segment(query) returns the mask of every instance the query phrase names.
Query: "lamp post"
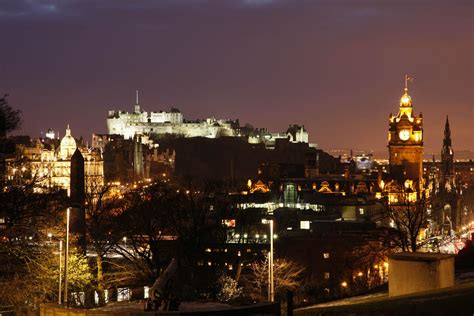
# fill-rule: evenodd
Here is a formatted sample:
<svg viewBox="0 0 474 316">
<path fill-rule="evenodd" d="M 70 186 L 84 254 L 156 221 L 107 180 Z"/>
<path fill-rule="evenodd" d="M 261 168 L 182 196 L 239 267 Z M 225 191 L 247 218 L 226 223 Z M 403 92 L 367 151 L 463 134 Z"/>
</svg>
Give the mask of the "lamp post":
<svg viewBox="0 0 474 316">
<path fill-rule="evenodd" d="M 270 220 L 270 266 L 270 301 L 273 302 L 274 302 L 274 277 L 273 270 L 274 266 L 273 261 L 273 241 L 274 237 L 273 230 L 273 220 Z"/>
<path fill-rule="evenodd" d="M 268 299 L 270 302 L 274 302 L 274 274 L 273 267 L 274 269 L 273 258 L 273 241 L 274 237 L 273 228 L 273 219 L 268 220 L 263 218 L 262 223 L 267 224 L 269 224 L 270 228 L 270 251 L 268 255 L 269 264 L 268 275 L 269 286 L 268 287 Z"/>
<path fill-rule="evenodd" d="M 59 243 L 59 279 L 58 304 L 61 305 L 62 284 L 62 263 L 62 240 L 60 240 Z"/>
<path fill-rule="evenodd" d="M 70 208 L 67 208 L 67 217 L 66 236 L 66 241 L 65 260 L 65 278 L 64 283 L 65 281 L 64 296 L 64 303 L 67 307 L 68 305 L 68 261 L 69 241 L 69 232 L 70 212 Z"/>
</svg>

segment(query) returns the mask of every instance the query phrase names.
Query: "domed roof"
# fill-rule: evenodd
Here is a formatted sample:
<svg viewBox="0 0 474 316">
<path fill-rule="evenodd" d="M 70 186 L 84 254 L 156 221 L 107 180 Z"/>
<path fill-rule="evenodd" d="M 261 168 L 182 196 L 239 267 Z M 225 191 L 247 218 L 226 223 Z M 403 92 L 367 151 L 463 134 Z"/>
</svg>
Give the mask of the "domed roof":
<svg viewBox="0 0 474 316">
<path fill-rule="evenodd" d="M 412 100 L 410 96 L 408 94 L 406 90 L 404 94 L 401 98 L 400 101 L 400 106 L 411 106 L 412 102 Z"/>
<path fill-rule="evenodd" d="M 75 140 L 73 136 L 72 138 L 71 131 L 68 124 L 65 136 L 61 139 L 59 150 L 59 154 L 62 159 L 67 159 L 71 157 L 74 153 L 77 147 L 76 141 Z"/>
</svg>

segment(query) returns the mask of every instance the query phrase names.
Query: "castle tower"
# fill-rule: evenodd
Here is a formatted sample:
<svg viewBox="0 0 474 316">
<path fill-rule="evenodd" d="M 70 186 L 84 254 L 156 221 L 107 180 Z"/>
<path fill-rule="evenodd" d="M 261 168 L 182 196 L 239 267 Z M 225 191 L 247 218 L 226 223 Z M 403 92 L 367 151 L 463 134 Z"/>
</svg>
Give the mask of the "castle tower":
<svg viewBox="0 0 474 316">
<path fill-rule="evenodd" d="M 446 120 L 444 132 L 443 146 L 441 152 L 441 169 L 440 188 L 441 190 L 450 191 L 454 189 L 455 183 L 454 160 L 454 155 L 452 147 L 450 126 L 449 125 L 449 120 L 447 116 Z"/>
<path fill-rule="evenodd" d="M 423 136 L 423 121 L 422 114 L 416 115 L 413 112 L 413 107 L 412 100 L 408 92 L 408 81 L 412 79 L 406 75 L 404 93 L 400 99 L 399 110 L 397 115 L 390 114 L 389 121 L 388 142 L 390 176 L 400 184 L 405 186 L 412 181 L 413 185 L 412 189 L 420 193 L 423 185 L 422 176 Z"/>
<path fill-rule="evenodd" d="M 134 107 L 134 111 L 135 113 L 139 113 L 141 112 L 139 102 L 139 92 L 140 91 L 136 90 L 136 98 Z"/>
</svg>

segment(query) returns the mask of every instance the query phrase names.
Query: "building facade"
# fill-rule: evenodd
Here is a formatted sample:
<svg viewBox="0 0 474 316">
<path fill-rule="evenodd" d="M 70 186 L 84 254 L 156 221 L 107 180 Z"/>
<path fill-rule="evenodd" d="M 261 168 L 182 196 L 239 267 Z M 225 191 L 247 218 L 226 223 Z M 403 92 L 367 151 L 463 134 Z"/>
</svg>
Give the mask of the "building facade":
<svg viewBox="0 0 474 316">
<path fill-rule="evenodd" d="M 57 188 L 65 190 L 69 193 L 70 187 L 71 157 L 78 148 L 84 158 L 84 166 L 86 191 L 95 186 L 100 186 L 104 184 L 104 180 L 103 159 L 100 151 L 93 150 L 77 142 L 72 135 L 71 130 L 67 125 L 65 136 L 61 140 L 48 138 L 40 139 L 35 139 L 26 144 L 21 144 L 17 145 L 17 153 L 15 157 L 9 159 L 7 163 L 7 179 L 13 182 L 19 183 L 26 179 L 35 179 L 36 183 L 36 188 L 39 192 L 44 188 Z"/>
<path fill-rule="evenodd" d="M 230 120 L 211 118 L 206 118 L 205 120 L 185 121 L 181 112 L 177 109 L 172 107 L 170 111 L 147 112 L 142 110 L 137 98 L 133 112 L 111 110 L 108 115 L 107 122 L 107 126 L 108 134 L 122 135 L 126 139 L 132 139 L 137 135 L 146 135 L 156 139 L 167 135 L 171 135 L 189 138 L 194 137 L 216 138 L 221 137 L 241 137 L 246 139 L 250 144 L 263 144 L 268 148 L 274 149 L 277 140 L 285 139 L 293 143 L 308 143 L 309 139 L 307 130 L 303 126 L 295 125 L 290 125 L 286 132 L 282 133 L 273 133 L 263 128 L 254 128 L 250 126 L 241 127 L 238 120 Z"/>
<path fill-rule="evenodd" d="M 404 93 L 400 100 L 399 110 L 397 115 L 390 114 L 389 121 L 388 141 L 389 157 L 389 167 L 390 179 L 386 186 L 389 198 L 389 202 L 396 203 L 400 202 L 400 194 L 402 191 L 409 201 L 414 201 L 420 198 L 424 187 L 423 172 L 423 119 L 422 114 L 415 115 L 413 111 L 413 103 L 408 91 L 408 75 L 405 80 L 405 86 Z"/>
</svg>

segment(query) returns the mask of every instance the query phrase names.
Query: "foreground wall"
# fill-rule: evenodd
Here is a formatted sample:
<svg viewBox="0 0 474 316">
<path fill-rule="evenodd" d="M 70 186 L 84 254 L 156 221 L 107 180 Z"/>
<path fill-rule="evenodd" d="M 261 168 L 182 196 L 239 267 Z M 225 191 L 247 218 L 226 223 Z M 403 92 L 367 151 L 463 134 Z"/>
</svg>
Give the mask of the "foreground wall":
<svg viewBox="0 0 474 316">
<path fill-rule="evenodd" d="M 126 308 L 115 311 L 99 311 L 80 309 L 68 308 L 62 307 L 56 304 L 42 304 L 40 307 L 40 316 L 148 316 L 155 315 L 174 316 L 185 315 L 194 316 L 217 315 L 233 316 L 244 315 L 242 316 L 251 315 L 269 315 L 280 316 L 280 303 L 262 303 L 253 305 L 231 309 L 216 311 L 198 311 L 194 312 L 188 311 L 178 312 L 150 312 L 130 311 L 126 311 Z"/>
<path fill-rule="evenodd" d="M 454 256 L 446 254 L 424 253 L 398 253 L 389 256 L 389 296 L 394 296 L 420 292 L 436 289 L 454 286 Z"/>
</svg>

